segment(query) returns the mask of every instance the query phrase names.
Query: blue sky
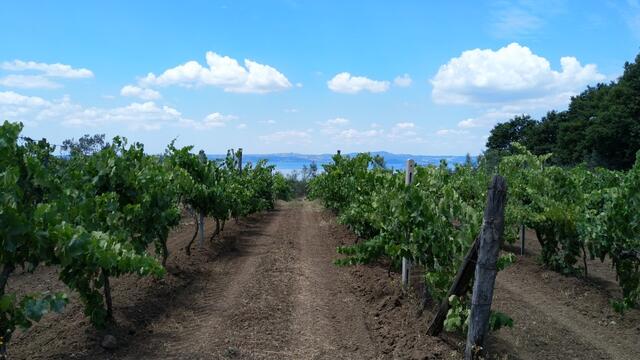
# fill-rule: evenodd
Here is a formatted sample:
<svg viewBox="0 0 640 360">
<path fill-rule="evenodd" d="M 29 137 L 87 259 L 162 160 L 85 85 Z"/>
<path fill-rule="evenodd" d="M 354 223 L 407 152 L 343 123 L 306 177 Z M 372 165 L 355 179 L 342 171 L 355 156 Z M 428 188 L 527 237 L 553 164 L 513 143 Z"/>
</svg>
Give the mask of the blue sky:
<svg viewBox="0 0 640 360">
<path fill-rule="evenodd" d="M 87 133 L 122 135 L 144 143 L 149 152 L 161 152 L 175 136 L 182 145 L 192 144 L 210 153 L 222 153 L 228 148 L 242 147 L 249 153 L 291 152 L 378 151 L 439 155 L 476 154 L 483 150 L 491 126 L 523 112 L 538 116 L 550 109 L 565 109 L 570 97 L 590 84 L 613 80 L 621 74 L 624 61 L 633 61 L 640 49 L 640 4 L 636 1 L 459 1 L 451 2 L 407 1 L 182 1 L 178 2 L 110 1 L 4 1 L 1 6 L 0 37 L 0 118 L 25 123 L 24 135 L 36 138 L 44 137 L 55 143 Z"/>
</svg>

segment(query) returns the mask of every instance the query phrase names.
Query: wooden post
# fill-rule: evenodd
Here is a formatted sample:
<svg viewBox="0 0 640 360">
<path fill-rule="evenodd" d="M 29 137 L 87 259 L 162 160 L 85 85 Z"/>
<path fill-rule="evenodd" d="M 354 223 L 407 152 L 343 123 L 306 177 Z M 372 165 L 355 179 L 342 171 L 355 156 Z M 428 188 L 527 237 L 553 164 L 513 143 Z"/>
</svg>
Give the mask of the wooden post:
<svg viewBox="0 0 640 360">
<path fill-rule="evenodd" d="M 242 150 L 244 149 L 240 148 L 239 148 L 237 153 L 238 167 L 239 171 L 242 172 Z"/>
<path fill-rule="evenodd" d="M 521 250 L 521 255 L 524 255 L 525 251 L 525 226 L 523 223 L 520 227 L 520 232 Z"/>
<path fill-rule="evenodd" d="M 405 287 L 409 285 L 409 276 L 411 268 L 411 260 L 404 257 L 402 259 L 402 285 Z M 413 181 L 414 172 L 415 168 L 415 161 L 412 159 L 408 159 L 406 163 L 405 176 L 405 185 L 410 186 Z M 406 234 L 407 239 L 408 241 L 408 234 Z"/>
<path fill-rule="evenodd" d="M 446 296 L 442 301 L 437 312 L 430 325 L 426 333 L 431 336 L 437 336 L 442 330 L 449 308 L 449 302 L 448 300 L 451 295 L 461 296 L 467 293 L 472 278 L 474 273 L 474 268 L 477 258 L 477 253 L 479 240 L 476 238 L 466 255 Z"/>
<path fill-rule="evenodd" d="M 489 321 L 493 294 L 497 269 L 496 265 L 502 242 L 504 226 L 504 211 L 506 202 L 507 188 L 505 180 L 499 175 L 495 175 L 489 188 L 478 250 L 478 260 L 476 265 L 469 323 L 465 353 L 465 360 L 484 358 L 485 352 L 485 338 L 489 328 Z"/>
</svg>

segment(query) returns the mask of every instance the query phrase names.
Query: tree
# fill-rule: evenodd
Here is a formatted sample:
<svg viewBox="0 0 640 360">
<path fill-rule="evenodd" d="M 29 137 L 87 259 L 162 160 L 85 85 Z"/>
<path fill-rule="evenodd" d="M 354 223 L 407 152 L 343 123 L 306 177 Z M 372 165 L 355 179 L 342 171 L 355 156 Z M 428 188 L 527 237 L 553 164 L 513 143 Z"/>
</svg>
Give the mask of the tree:
<svg viewBox="0 0 640 360">
<path fill-rule="evenodd" d="M 87 133 L 76 141 L 74 138 L 64 140 L 61 147 L 61 151 L 68 152 L 70 155 L 74 153 L 78 153 L 86 155 L 92 154 L 109 146 L 109 142 L 105 142 L 105 134 L 96 134 L 92 136 Z"/>
<path fill-rule="evenodd" d="M 503 150 L 510 151 L 512 142 L 518 142 L 526 144 L 532 135 L 533 130 L 538 123 L 528 115 L 520 115 L 507 122 L 498 124 L 492 129 L 486 145 L 489 150 Z"/>
</svg>

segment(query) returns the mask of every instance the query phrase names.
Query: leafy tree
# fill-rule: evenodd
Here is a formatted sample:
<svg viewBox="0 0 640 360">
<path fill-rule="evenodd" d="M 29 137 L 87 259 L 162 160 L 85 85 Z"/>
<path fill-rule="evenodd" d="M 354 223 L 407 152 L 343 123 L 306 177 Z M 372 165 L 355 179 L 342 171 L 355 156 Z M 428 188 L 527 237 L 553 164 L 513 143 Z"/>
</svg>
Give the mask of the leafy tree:
<svg viewBox="0 0 640 360">
<path fill-rule="evenodd" d="M 61 146 L 61 151 L 67 152 L 70 154 L 78 153 L 80 154 L 89 155 L 94 153 L 110 145 L 105 141 L 105 134 L 96 134 L 92 135 L 86 134 L 80 138 L 76 141 L 75 139 L 68 139 L 64 140 Z"/>
<path fill-rule="evenodd" d="M 511 144 L 515 142 L 527 143 L 529 138 L 532 134 L 533 130 L 538 123 L 528 115 L 520 115 L 507 122 L 496 125 L 491 131 L 491 133 L 487 141 L 487 148 L 495 150 L 500 150 L 507 151 L 511 149 Z"/>
</svg>

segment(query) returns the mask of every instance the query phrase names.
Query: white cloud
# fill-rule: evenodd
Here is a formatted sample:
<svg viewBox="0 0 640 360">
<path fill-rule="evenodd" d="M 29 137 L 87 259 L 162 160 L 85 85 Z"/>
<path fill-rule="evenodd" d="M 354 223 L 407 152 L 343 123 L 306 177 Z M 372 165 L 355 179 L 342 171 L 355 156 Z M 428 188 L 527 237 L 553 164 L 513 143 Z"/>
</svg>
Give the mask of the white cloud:
<svg viewBox="0 0 640 360">
<path fill-rule="evenodd" d="M 349 119 L 339 117 L 331 119 L 321 122 L 317 123 L 321 126 L 321 132 L 325 134 L 335 134 L 339 132 L 341 127 L 342 128 L 350 123 Z"/>
<path fill-rule="evenodd" d="M 218 112 L 215 112 L 208 115 L 201 121 L 196 121 L 188 119 L 180 119 L 180 125 L 186 127 L 190 127 L 199 130 L 205 130 L 213 128 L 225 127 L 227 123 L 233 120 L 237 119 L 237 117 L 233 115 L 225 115 Z"/>
<path fill-rule="evenodd" d="M 21 88 L 30 89 L 34 88 L 47 89 L 59 88 L 61 85 L 43 76 L 37 75 L 18 75 L 12 74 L 4 77 L 0 79 L 0 86 L 16 88 Z"/>
<path fill-rule="evenodd" d="M 349 120 L 345 118 L 338 117 L 336 118 L 327 120 L 326 123 L 326 124 L 331 125 L 344 125 L 349 123 Z"/>
<path fill-rule="evenodd" d="M 348 129 L 340 131 L 336 136 L 336 140 L 337 139 L 348 142 L 354 144 L 361 144 L 372 140 L 382 135 L 385 132 L 382 130 L 371 129 L 367 130 Z"/>
<path fill-rule="evenodd" d="M 394 85 L 400 87 L 408 87 L 412 84 L 412 80 L 410 76 L 409 75 L 405 73 L 405 74 L 401 76 L 397 76 L 394 80 Z"/>
<path fill-rule="evenodd" d="M 194 86 L 213 86 L 223 88 L 226 92 L 249 93 L 264 93 L 292 88 L 291 83 L 284 75 L 274 68 L 248 59 L 244 59 L 244 67 L 236 60 L 227 56 L 222 56 L 210 51 L 206 53 L 207 68 L 196 61 L 189 61 L 183 64 L 166 70 L 158 76 L 152 73 L 141 79 L 140 84 L 145 87 L 152 86 L 162 86 L 177 85 L 189 87 Z"/>
<path fill-rule="evenodd" d="M 181 113 L 175 109 L 167 106 L 160 106 L 152 102 L 147 102 L 143 103 L 135 103 L 122 107 L 118 107 L 110 109 L 96 108 L 87 108 L 83 109 L 77 105 L 74 110 L 73 104 L 67 107 L 73 111 L 67 114 L 63 114 L 63 124 L 70 126 L 95 126 L 119 124 L 124 125 L 133 130 L 156 130 L 168 124 L 175 124 L 183 119 Z M 53 117 L 51 113 L 46 117 Z M 56 111 L 55 106 L 52 110 Z"/>
<path fill-rule="evenodd" d="M 74 68 L 69 65 L 57 63 L 52 64 L 42 63 L 31 61 L 14 60 L 10 62 L 4 62 L 0 65 L 0 69 L 11 71 L 26 71 L 30 70 L 40 72 L 45 76 L 65 78 L 89 78 L 94 76 L 92 72 L 85 68 Z"/>
<path fill-rule="evenodd" d="M 397 140 L 398 139 L 403 139 L 403 141 L 416 142 L 423 140 L 418 137 L 418 133 L 415 131 L 416 125 L 412 122 L 399 122 L 394 125 L 387 136 L 391 139 Z"/>
<path fill-rule="evenodd" d="M 574 57 L 564 57 L 560 59 L 561 71 L 552 70 L 548 60 L 532 53 L 530 49 L 515 42 L 496 51 L 489 49 L 477 49 L 465 51 L 458 57 L 452 59 L 446 64 L 441 66 L 432 81 L 433 89 L 432 96 L 435 102 L 445 104 L 505 105 L 527 109 L 543 106 L 548 108 L 568 103 L 570 97 L 582 90 L 585 86 L 605 79 L 604 75 L 600 74 L 594 64 L 583 65 Z"/>
<path fill-rule="evenodd" d="M 126 85 L 121 89 L 120 94 L 123 96 L 133 97 L 137 97 L 143 100 L 155 100 L 160 98 L 161 94 L 157 91 L 152 89 L 144 88 L 132 85 Z"/>
<path fill-rule="evenodd" d="M 437 131 L 436 130 L 436 135 L 440 136 L 457 135 L 468 134 L 469 132 L 465 130 L 447 129 L 441 129 Z"/>
<path fill-rule="evenodd" d="M 374 93 L 386 92 L 389 88 L 390 85 L 388 81 L 382 81 L 372 80 L 365 77 L 357 76 L 353 76 L 347 72 L 343 72 L 336 75 L 330 80 L 327 83 L 329 89 L 335 92 L 342 93 L 355 94 L 364 91 L 368 91 Z"/>
<path fill-rule="evenodd" d="M 462 129 L 479 128 L 477 127 L 486 128 L 492 128 L 496 123 L 504 121 L 515 116 L 523 113 L 522 109 L 518 106 L 501 106 L 503 107 L 490 109 L 486 110 L 478 116 L 462 120 L 458 122 L 457 127 Z"/>
<path fill-rule="evenodd" d="M 400 129 L 411 129 L 415 127 L 415 124 L 411 122 L 400 122 L 402 123 L 398 123 L 394 126 Z"/>
<path fill-rule="evenodd" d="M 174 108 L 158 105 L 153 102 L 133 103 L 126 106 L 111 108 L 85 107 L 71 101 L 68 96 L 55 100 L 46 100 L 39 97 L 22 95 L 11 91 L 0 92 L 0 117 L 13 121 L 19 121 L 29 124 L 36 124 L 40 122 L 49 122 L 56 121 L 67 126 L 90 127 L 109 125 L 125 126 L 130 129 L 155 130 L 167 125 L 178 125 L 183 119 L 181 113 Z"/>
<path fill-rule="evenodd" d="M 7 91 L 3 92 L 0 92 L 0 105 L 11 106 L 41 107 L 50 105 L 50 102 L 39 97 L 32 96 L 27 96 L 16 93 L 12 91 Z"/>
<path fill-rule="evenodd" d="M 292 144 L 296 144 L 311 143 L 311 138 L 310 131 L 287 130 L 285 131 L 280 131 L 258 137 L 264 142 L 269 143 L 282 143 L 291 145 Z"/>
<path fill-rule="evenodd" d="M 238 129 L 245 129 L 247 128 L 247 124 L 243 123 L 239 124 L 235 127 Z"/>
<path fill-rule="evenodd" d="M 458 122 L 457 126 L 460 128 L 471 128 L 481 126 L 478 122 L 477 119 L 471 118 L 469 118 Z"/>
</svg>

